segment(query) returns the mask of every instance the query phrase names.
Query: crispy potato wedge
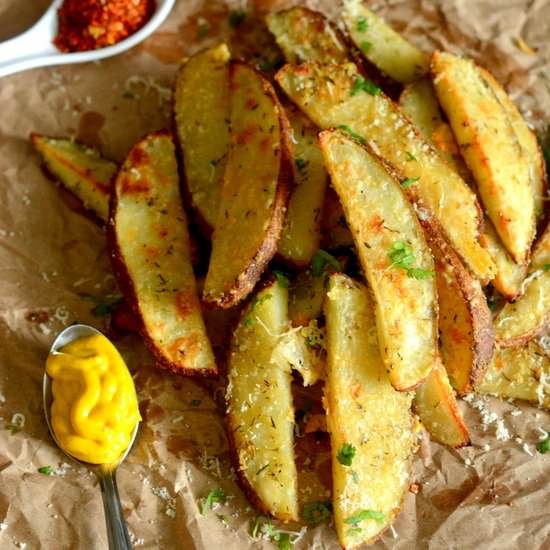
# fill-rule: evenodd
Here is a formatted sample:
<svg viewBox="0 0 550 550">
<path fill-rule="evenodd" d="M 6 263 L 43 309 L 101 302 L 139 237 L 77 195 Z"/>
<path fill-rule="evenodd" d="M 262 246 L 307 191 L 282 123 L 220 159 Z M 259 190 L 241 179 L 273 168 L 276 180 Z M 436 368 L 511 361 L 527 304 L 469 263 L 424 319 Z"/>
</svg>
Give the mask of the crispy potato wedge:
<svg viewBox="0 0 550 550">
<path fill-rule="evenodd" d="M 297 476 L 294 458 L 294 412 L 292 400 L 290 368 L 271 360 L 281 334 L 287 330 L 287 290 L 277 282 L 273 282 L 256 295 L 245 309 L 232 338 L 228 370 L 228 384 L 226 396 L 228 433 L 240 482 L 251 501 L 262 511 L 284 521 L 298 519 L 297 486 Z"/>
<path fill-rule="evenodd" d="M 399 106 L 402 112 L 409 117 L 427 140 L 437 149 L 440 154 L 459 174 L 467 182 L 471 181 L 471 176 L 461 156 L 460 151 L 450 127 L 443 119 L 431 81 L 427 78 L 422 78 L 405 86 L 399 98 Z"/>
<path fill-rule="evenodd" d="M 197 212 L 203 225 L 208 230 L 212 230 L 216 221 L 220 189 L 222 185 L 229 148 L 229 123 L 228 63 L 230 56 L 230 52 L 224 43 L 213 48 L 200 52 L 189 59 L 179 70 L 176 81 L 174 100 L 174 118 L 185 169 L 185 184 L 193 207 Z"/>
<path fill-rule="evenodd" d="M 431 82 L 427 79 L 421 79 L 406 86 L 400 97 L 399 103 L 401 108 L 411 119 L 424 135 L 431 141 L 441 154 L 466 181 L 471 181 L 471 175 L 461 156 L 453 134 L 448 124 L 443 121 L 435 93 Z M 527 267 L 523 264 L 516 264 L 509 255 L 504 246 L 498 237 L 490 220 L 485 217 L 483 225 L 484 229 L 480 236 L 480 242 L 491 256 L 496 267 L 496 273 L 493 282 L 496 289 L 509 300 L 515 299 L 520 289 L 521 284 L 526 274 Z"/>
<path fill-rule="evenodd" d="M 379 351 L 373 305 L 366 287 L 341 274 L 333 274 L 330 278 L 329 288 L 324 308 L 327 324 L 327 378 L 325 388 L 327 423 L 331 438 L 333 483 L 333 504 L 335 525 L 339 541 L 344 548 L 354 548 L 361 544 L 373 542 L 391 523 L 398 513 L 409 484 L 412 456 L 416 447 L 415 422 L 411 410 L 411 393 L 398 392 L 392 387 Z M 378 515 L 375 520 L 367 511 Z"/>
<path fill-rule="evenodd" d="M 521 286 L 521 296 L 513 303 L 507 303 L 494 319 L 495 333 L 499 347 L 521 346 L 543 331 L 550 314 L 550 224 L 544 232 L 534 247 L 529 268 L 529 275 L 523 282 Z"/>
<path fill-rule="evenodd" d="M 321 243 L 323 247 L 330 250 L 341 247 L 348 247 L 353 245 L 353 238 L 346 221 L 344 212 L 336 192 L 329 186 L 326 190 L 322 209 L 321 232 Z"/>
<path fill-rule="evenodd" d="M 519 399 L 535 403 L 546 409 L 550 409 L 550 360 L 543 350 L 533 341 L 521 347 L 500 349 L 496 351 L 493 362 L 476 388 L 477 393 L 495 395 L 501 398 Z"/>
<path fill-rule="evenodd" d="M 429 69 L 429 57 L 409 42 L 393 29 L 380 17 L 365 7 L 361 0 L 344 0 L 342 18 L 351 39 L 355 45 L 369 61 L 384 73 L 398 82 L 405 83 L 415 80 L 427 73 Z"/>
<path fill-rule="evenodd" d="M 512 259 L 498 236 L 491 220 L 485 219 L 484 228 L 480 238 L 480 242 L 489 252 L 496 266 L 496 275 L 492 282 L 497 291 L 509 301 L 515 300 L 521 292 L 523 282 L 527 274 L 528 268 L 527 264 L 518 264 Z"/>
<path fill-rule="evenodd" d="M 111 198 L 109 220 L 107 228 L 114 270 L 118 283 L 140 322 L 140 332 L 161 365 L 179 374 L 203 376 L 216 376 L 217 369 L 202 317 L 191 261 L 191 254 L 186 217 L 181 203 L 177 165 L 172 135 L 166 131 L 147 135 L 131 149 L 116 178 Z"/>
<path fill-rule="evenodd" d="M 276 79 L 290 98 L 321 128 L 343 126 L 365 141 L 399 172 L 402 180 L 407 182 L 406 190 L 409 200 L 415 203 L 424 218 L 430 222 L 434 220 L 433 231 L 443 229 L 446 236 L 471 270 L 483 281 L 491 280 L 494 273 L 494 265 L 488 253 L 478 242 L 478 230 L 480 222 L 480 209 L 475 195 L 466 184 L 421 136 L 414 126 L 386 96 L 373 90 L 374 95 L 356 89 L 362 82 L 354 64 L 338 65 L 320 65 L 313 62 L 298 66 L 285 65 L 277 74 Z"/>
<path fill-rule="evenodd" d="M 299 6 L 266 15 L 266 22 L 270 32 L 274 35 L 276 41 L 289 63 L 300 63 L 306 61 L 316 61 L 340 63 L 348 60 L 348 49 L 338 30 L 328 21 L 324 15 L 305 7 Z"/>
<path fill-rule="evenodd" d="M 32 144 L 42 157 L 47 171 L 67 189 L 81 201 L 84 208 L 92 212 L 99 220 L 106 222 L 108 218 L 111 181 L 117 169 L 117 165 L 101 156 L 98 151 L 78 143 L 69 138 L 53 138 L 32 133 L 31 138 Z"/>
<path fill-rule="evenodd" d="M 286 110 L 292 127 L 294 148 L 295 178 L 296 186 L 289 201 L 284 229 L 278 248 L 278 254 L 287 262 L 295 266 L 302 267 L 309 265 L 314 254 L 319 249 L 320 235 L 320 220 L 325 191 L 328 180 L 317 138 L 318 130 L 307 118 L 294 108 Z"/>
<path fill-rule="evenodd" d="M 466 163 L 471 171 L 488 214 L 499 236 L 516 263 L 524 263 L 527 259 L 536 230 L 535 203 L 532 192 L 529 162 L 523 151 L 505 110 L 473 61 L 447 53 L 434 52 L 431 68 L 437 96 L 448 118 Z"/>
<path fill-rule="evenodd" d="M 439 332 L 442 358 L 451 382 L 456 391 L 461 395 L 471 392 L 474 386 L 482 377 L 492 358 L 495 340 L 491 315 L 485 295 L 478 280 L 465 268 L 452 248 L 436 234 L 427 232 L 429 244 L 435 259 L 436 278 L 439 307 Z M 432 384 L 443 384 L 433 380 Z"/>
<path fill-rule="evenodd" d="M 391 382 L 397 390 L 406 391 L 414 388 L 426 378 L 433 366 L 437 353 L 437 298 L 434 274 L 434 262 L 413 208 L 407 200 L 398 182 L 388 172 L 379 159 L 345 132 L 334 130 L 322 132 L 319 139 L 332 184 L 339 196 L 354 239 L 359 258 L 375 300 L 377 325 L 381 354 L 388 370 Z"/>
<path fill-rule="evenodd" d="M 485 83 L 490 87 L 502 109 L 503 108 L 516 136 L 517 141 L 529 163 L 529 178 L 531 186 L 531 190 L 535 203 L 535 212 L 537 220 L 541 218 L 545 208 L 544 199 L 547 189 L 547 182 L 544 157 L 535 134 L 527 125 L 521 114 L 499 82 L 495 79 L 490 72 L 481 67 L 477 67 Z"/>
<path fill-rule="evenodd" d="M 212 239 L 212 250 L 203 295 L 204 300 L 207 304 L 225 308 L 235 305 L 251 292 L 271 258 L 275 254 L 283 228 L 286 209 L 293 182 L 292 152 L 288 121 L 272 87 L 256 70 L 242 62 L 235 61 L 230 63 L 231 113 L 231 144 L 221 193 L 217 220 Z"/>
<path fill-rule="evenodd" d="M 445 368 L 439 359 L 425 382 L 415 391 L 414 408 L 422 422 L 434 440 L 453 448 L 458 448 L 470 444 L 469 432 L 459 408 Z"/>
</svg>

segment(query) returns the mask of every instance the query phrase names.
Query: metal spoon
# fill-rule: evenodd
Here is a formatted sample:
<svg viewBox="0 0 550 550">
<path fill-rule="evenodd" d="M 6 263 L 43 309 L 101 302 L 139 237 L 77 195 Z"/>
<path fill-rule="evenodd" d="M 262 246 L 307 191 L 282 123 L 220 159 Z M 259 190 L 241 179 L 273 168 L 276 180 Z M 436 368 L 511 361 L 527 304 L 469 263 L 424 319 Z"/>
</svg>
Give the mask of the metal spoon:
<svg viewBox="0 0 550 550">
<path fill-rule="evenodd" d="M 89 51 L 69 53 L 63 53 L 54 46 L 53 41 L 57 33 L 58 27 L 57 12 L 64 0 L 54 0 L 42 17 L 27 31 L 11 39 L 0 43 L 0 77 L 33 68 L 52 65 L 88 62 L 106 58 L 120 53 L 138 44 L 154 32 L 166 18 L 174 5 L 175 0 L 156 0 L 156 9 L 152 16 L 144 26 L 136 32 L 125 39 L 111 46 Z"/>
<path fill-rule="evenodd" d="M 43 402 L 45 418 L 52 438 L 65 455 L 81 465 L 85 466 L 96 474 L 100 484 L 107 528 L 108 541 L 110 550 L 124 550 L 132 548 L 129 535 L 124 520 L 116 480 L 116 470 L 129 453 L 133 446 L 138 432 L 139 422 L 137 423 L 132 435 L 130 443 L 128 447 L 117 463 L 102 465 L 93 464 L 81 461 L 64 451 L 56 438 L 51 421 L 51 407 L 53 398 L 51 388 L 52 380 L 45 372 L 43 380 Z M 102 333 L 91 326 L 76 324 L 65 329 L 57 336 L 50 349 L 50 353 L 58 352 L 60 348 L 80 338 Z"/>
</svg>

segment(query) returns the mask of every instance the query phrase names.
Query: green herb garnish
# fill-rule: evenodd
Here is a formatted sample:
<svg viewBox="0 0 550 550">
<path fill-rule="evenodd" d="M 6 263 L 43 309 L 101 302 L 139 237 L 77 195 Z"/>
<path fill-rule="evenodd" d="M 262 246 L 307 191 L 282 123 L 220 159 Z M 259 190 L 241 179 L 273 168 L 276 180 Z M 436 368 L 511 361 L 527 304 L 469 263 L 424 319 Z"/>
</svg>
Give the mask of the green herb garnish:
<svg viewBox="0 0 550 550">
<path fill-rule="evenodd" d="M 202 515 L 206 515 L 211 508 L 213 504 L 217 503 L 224 504 L 226 501 L 226 496 L 222 488 L 217 488 L 210 491 L 202 503 L 201 512 Z"/>
<path fill-rule="evenodd" d="M 229 24 L 232 28 L 236 28 L 242 24 L 245 20 L 247 16 L 245 12 L 241 10 L 232 10 L 229 15 Z"/>
<path fill-rule="evenodd" d="M 417 160 L 415 156 L 411 153 L 408 151 L 406 151 L 406 160 L 409 161 L 415 161 Z"/>
<path fill-rule="evenodd" d="M 253 312 L 256 307 L 262 304 L 266 301 L 272 298 L 272 294 L 268 294 L 260 298 L 254 296 L 251 301 L 249 314 L 244 320 L 244 324 L 246 328 L 250 327 L 254 323 L 254 319 L 250 316 Z"/>
<path fill-rule="evenodd" d="M 361 50 L 366 54 L 369 52 L 372 47 L 372 43 L 368 41 L 362 41 L 360 44 Z M 376 94 L 371 94 L 374 95 Z"/>
<path fill-rule="evenodd" d="M 414 177 L 416 178 L 408 178 L 401 182 L 401 184 L 400 184 L 403 189 L 405 189 L 416 183 L 419 179 L 419 177 Z"/>
<path fill-rule="evenodd" d="M 288 288 L 289 286 L 289 280 L 288 278 L 282 271 L 278 270 L 274 270 L 273 273 L 275 276 L 280 287 L 283 288 Z"/>
<path fill-rule="evenodd" d="M 332 505 L 330 501 L 316 501 L 314 502 L 306 503 L 303 507 L 302 513 L 302 517 L 307 523 L 315 525 L 319 524 L 329 519 L 331 515 L 332 511 Z"/>
<path fill-rule="evenodd" d="M 407 276 L 414 279 L 421 280 L 433 277 L 434 276 L 434 272 L 430 270 L 427 270 L 419 268 L 411 268 L 407 270 Z"/>
<path fill-rule="evenodd" d="M 537 451 L 542 454 L 544 454 L 550 451 L 550 435 L 549 435 L 543 440 L 538 442 L 536 446 Z"/>
<path fill-rule="evenodd" d="M 313 257 L 311 263 L 311 272 L 314 277 L 318 277 L 322 275 L 330 267 L 333 271 L 340 272 L 342 271 L 342 266 L 340 262 L 333 256 L 327 252 L 321 249 L 319 249 Z"/>
<path fill-rule="evenodd" d="M 406 271 L 408 277 L 416 279 L 425 279 L 433 276 L 434 275 L 433 271 L 414 267 L 415 257 L 410 246 L 405 241 L 397 241 L 392 246 L 388 255 L 392 262 L 390 267 L 396 267 Z"/>
<path fill-rule="evenodd" d="M 360 143 L 364 145 L 366 144 L 366 140 L 362 137 L 353 131 L 349 126 L 345 125 L 339 125 L 335 128 L 340 129 L 346 132 L 352 137 Z"/>
<path fill-rule="evenodd" d="M 377 511 L 369 510 L 362 510 L 356 514 L 345 519 L 344 522 L 346 524 L 353 525 L 355 526 L 361 522 L 366 519 L 371 519 L 375 520 L 379 522 L 383 521 L 385 518 L 385 514 L 381 512 Z"/>
<path fill-rule="evenodd" d="M 550 269 L 550 264 L 547 263 L 542 266 L 542 270 L 547 271 L 549 271 Z"/>
<path fill-rule="evenodd" d="M 275 532 L 272 537 L 272 540 L 277 543 L 278 550 L 291 550 L 292 544 L 290 538 L 290 534 L 286 533 L 279 532 Z"/>
<path fill-rule="evenodd" d="M 97 304 L 91 311 L 92 314 L 97 317 L 101 317 L 106 316 L 112 314 L 117 307 L 124 301 L 123 297 L 119 295 L 109 295 L 104 297 L 100 297 L 84 295 L 80 297 L 85 300 L 89 300 Z"/>
<path fill-rule="evenodd" d="M 339 463 L 345 466 L 351 466 L 351 465 L 356 454 L 356 449 L 353 445 L 348 443 L 344 443 L 340 448 L 337 453 L 337 459 Z"/>
<path fill-rule="evenodd" d="M 191 399 L 190 405 L 194 407 L 197 407 L 201 405 L 201 400 L 197 399 L 193 399 L 192 401 Z"/>
<path fill-rule="evenodd" d="M 350 536 L 354 536 L 358 535 L 362 533 L 362 529 L 357 527 L 352 527 L 354 528 L 350 528 L 346 531 L 346 535 Z"/>
<path fill-rule="evenodd" d="M 354 82 L 350 92 L 350 96 L 354 96 L 363 91 L 370 95 L 375 96 L 379 94 L 381 90 L 378 86 L 371 81 L 364 78 L 360 75 L 357 75 Z"/>
<path fill-rule="evenodd" d="M 359 17 L 357 21 L 357 25 L 356 27 L 357 31 L 362 33 L 367 31 L 367 21 L 365 17 Z"/>
<path fill-rule="evenodd" d="M 37 469 L 38 472 L 44 475 L 51 475 L 55 472 L 54 471 L 53 467 L 48 465 L 49 466 L 43 466 Z"/>
<path fill-rule="evenodd" d="M 202 39 L 206 37 L 208 35 L 210 28 L 208 23 L 204 23 L 200 24 L 197 30 L 197 37 L 198 39 Z"/>
<path fill-rule="evenodd" d="M 255 518 L 254 524 L 251 529 L 250 534 L 252 538 L 257 538 L 258 536 L 265 535 L 272 541 L 277 543 L 278 550 L 290 550 L 293 543 L 289 533 L 284 533 L 275 529 L 272 524 L 270 518 L 260 515 Z"/>
<path fill-rule="evenodd" d="M 305 169 L 309 163 L 309 161 L 307 161 L 301 158 L 297 157 L 296 159 L 295 157 L 295 165 L 299 173 L 301 174 Z"/>
</svg>

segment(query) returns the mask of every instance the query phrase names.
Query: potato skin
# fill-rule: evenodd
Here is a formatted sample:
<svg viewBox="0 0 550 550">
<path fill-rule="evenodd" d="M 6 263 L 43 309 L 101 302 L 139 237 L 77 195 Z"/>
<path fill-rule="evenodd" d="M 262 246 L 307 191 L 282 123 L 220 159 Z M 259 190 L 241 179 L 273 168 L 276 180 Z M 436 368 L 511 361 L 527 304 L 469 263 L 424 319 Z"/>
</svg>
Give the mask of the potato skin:
<svg viewBox="0 0 550 550">
<path fill-rule="evenodd" d="M 114 185 L 110 196 L 109 215 L 107 226 L 107 241 L 114 273 L 118 284 L 127 302 L 135 316 L 141 336 L 157 360 L 158 365 L 180 375 L 208 378 L 217 377 L 218 371 L 211 350 L 212 362 L 210 368 L 189 368 L 173 362 L 159 349 L 158 344 L 149 333 L 141 310 L 135 285 L 124 259 L 117 237 L 115 220 L 119 202 L 115 186 Z M 149 140 L 153 140 L 157 138 L 169 138 L 173 140 L 172 132 L 164 129 L 147 135 L 135 145 L 133 149 L 141 146 Z M 210 348 L 206 333 L 203 333 L 204 343 Z M 122 164 L 119 173 L 124 169 Z M 197 306 L 200 304 L 197 297 Z"/>
<path fill-rule="evenodd" d="M 254 254 L 228 289 L 220 292 L 214 292 L 209 289 L 209 279 L 207 275 L 203 299 L 204 304 L 211 307 L 229 308 L 235 305 L 243 299 L 251 292 L 265 270 L 266 266 L 276 253 L 278 245 L 284 226 L 285 216 L 290 195 L 294 185 L 294 164 L 293 160 L 290 124 L 271 84 L 256 70 L 241 61 L 231 61 L 230 66 L 230 76 L 241 67 L 245 67 L 253 72 L 257 77 L 261 79 L 263 91 L 272 101 L 277 111 L 280 130 L 280 155 L 278 179 L 270 217 L 265 233 L 265 237 Z"/>
</svg>

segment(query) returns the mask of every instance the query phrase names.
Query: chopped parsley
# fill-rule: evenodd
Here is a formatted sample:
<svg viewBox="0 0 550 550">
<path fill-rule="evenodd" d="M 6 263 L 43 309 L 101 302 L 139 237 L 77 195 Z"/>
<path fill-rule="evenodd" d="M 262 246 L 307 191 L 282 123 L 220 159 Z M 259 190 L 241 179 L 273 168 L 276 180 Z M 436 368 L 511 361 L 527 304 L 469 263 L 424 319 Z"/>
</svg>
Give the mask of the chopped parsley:
<svg viewBox="0 0 550 550">
<path fill-rule="evenodd" d="M 411 153 L 408 151 L 406 151 L 406 160 L 409 161 L 415 161 L 417 160 L 415 156 Z"/>
<path fill-rule="evenodd" d="M 91 312 L 94 316 L 99 317 L 103 317 L 112 314 L 117 307 L 125 300 L 121 295 L 108 295 L 104 297 L 84 295 L 83 294 L 82 299 L 89 300 L 97 304 L 92 308 Z"/>
<path fill-rule="evenodd" d="M 419 179 L 419 177 L 414 177 L 416 178 L 407 178 L 403 181 L 400 184 L 403 189 L 405 189 L 411 186 L 416 183 Z"/>
<path fill-rule="evenodd" d="M 295 158 L 295 165 L 299 173 L 301 174 L 305 169 L 309 163 L 309 161 L 307 161 L 299 157 Z"/>
<path fill-rule="evenodd" d="M 241 10 L 232 10 L 229 15 L 229 24 L 232 28 L 236 28 L 242 24 L 245 20 L 247 16 L 245 12 Z"/>
<path fill-rule="evenodd" d="M 371 519 L 375 520 L 379 522 L 384 521 L 385 517 L 384 513 L 378 511 L 368 510 L 362 510 L 356 514 L 345 519 L 343 523 L 356 526 L 361 522 L 366 519 Z"/>
<path fill-rule="evenodd" d="M 348 443 L 344 443 L 340 448 L 337 453 L 337 459 L 339 463 L 345 466 L 351 466 L 352 463 L 356 454 L 356 449 L 353 445 Z"/>
<path fill-rule="evenodd" d="M 328 520 L 330 518 L 332 511 L 332 505 L 330 501 L 317 501 L 304 504 L 302 512 L 302 519 L 309 524 L 316 525 Z"/>
<path fill-rule="evenodd" d="M 542 270 L 547 271 L 549 271 L 550 269 L 550 264 L 547 263 L 542 266 Z"/>
<path fill-rule="evenodd" d="M 201 509 L 201 514 L 205 516 L 212 507 L 212 505 L 217 503 L 224 504 L 226 501 L 226 496 L 222 488 L 217 488 L 212 490 L 211 490 L 203 501 Z"/>
<path fill-rule="evenodd" d="M 392 262 L 390 267 L 396 267 L 406 271 L 408 277 L 416 279 L 424 279 L 432 277 L 434 275 L 433 271 L 414 267 L 415 257 L 410 246 L 405 241 L 397 241 L 392 246 L 388 255 Z"/>
<path fill-rule="evenodd" d="M 550 435 L 547 435 L 546 439 L 542 440 L 537 443 L 536 448 L 539 453 L 544 454 L 550 451 Z"/>
<path fill-rule="evenodd" d="M 208 34 L 210 29 L 209 24 L 205 22 L 199 25 L 197 31 L 197 38 L 200 39 L 205 38 Z"/>
<path fill-rule="evenodd" d="M 362 33 L 366 32 L 367 28 L 367 21 L 365 17 L 359 17 L 357 21 L 357 25 L 356 27 L 357 31 Z"/>
<path fill-rule="evenodd" d="M 273 273 L 275 276 L 280 287 L 283 288 L 288 288 L 289 286 L 289 280 L 288 278 L 282 271 L 278 270 L 274 270 Z"/>
<path fill-rule="evenodd" d="M 311 272 L 314 277 L 318 277 L 322 275 L 329 267 L 332 271 L 341 272 L 342 270 L 342 266 L 340 262 L 333 256 L 327 252 L 321 249 L 319 249 L 313 257 L 311 263 Z"/>
<path fill-rule="evenodd" d="M 250 327 L 254 323 L 254 319 L 250 316 L 253 312 L 256 307 L 257 306 L 262 304 L 273 297 L 270 293 L 260 298 L 254 296 L 251 302 L 249 314 L 244 320 L 244 324 L 246 328 Z"/>
<path fill-rule="evenodd" d="M 350 536 L 354 536 L 358 535 L 362 533 L 362 529 L 357 527 L 354 527 L 350 528 L 346 531 L 346 535 Z"/>
<path fill-rule="evenodd" d="M 260 515 L 255 518 L 254 523 L 251 529 L 250 534 L 253 539 L 266 535 L 272 542 L 276 542 L 278 550 L 291 550 L 293 543 L 290 537 L 290 534 L 279 531 L 274 528 L 269 518 L 262 515 Z"/>
<path fill-rule="evenodd" d="M 49 466 L 43 466 L 37 469 L 38 472 L 44 475 L 53 475 L 54 471 L 53 467 L 48 465 Z"/>
<path fill-rule="evenodd" d="M 366 79 L 360 75 L 357 75 L 351 89 L 350 94 L 352 97 L 363 91 L 373 96 L 380 94 L 381 90 L 378 86 L 371 81 Z"/>
<path fill-rule="evenodd" d="M 358 134 L 353 131 L 349 126 L 345 125 L 339 125 L 335 128 L 340 129 L 346 132 L 352 137 L 360 143 L 364 145 L 366 144 L 366 140 Z"/>
<path fill-rule="evenodd" d="M 360 44 L 361 50 L 366 54 L 370 51 L 372 47 L 372 43 L 368 41 L 362 41 Z"/>
<path fill-rule="evenodd" d="M 190 403 L 191 406 L 196 407 L 200 406 L 202 401 L 198 399 L 192 399 Z"/>
</svg>

